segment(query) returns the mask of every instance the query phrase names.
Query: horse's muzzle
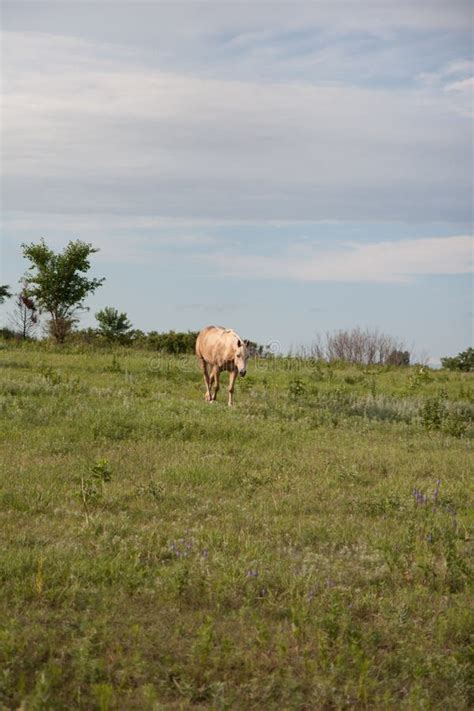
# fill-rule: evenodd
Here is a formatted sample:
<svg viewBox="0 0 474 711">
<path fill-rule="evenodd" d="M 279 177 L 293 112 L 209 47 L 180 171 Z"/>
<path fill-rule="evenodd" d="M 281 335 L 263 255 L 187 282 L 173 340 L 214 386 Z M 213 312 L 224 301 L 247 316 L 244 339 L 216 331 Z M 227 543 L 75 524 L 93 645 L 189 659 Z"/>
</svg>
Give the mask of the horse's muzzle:
<svg viewBox="0 0 474 711">
<path fill-rule="evenodd" d="M 240 375 L 241 377 L 245 377 L 246 373 L 246 370 L 244 369 L 242 370 L 240 370 Z"/>
</svg>

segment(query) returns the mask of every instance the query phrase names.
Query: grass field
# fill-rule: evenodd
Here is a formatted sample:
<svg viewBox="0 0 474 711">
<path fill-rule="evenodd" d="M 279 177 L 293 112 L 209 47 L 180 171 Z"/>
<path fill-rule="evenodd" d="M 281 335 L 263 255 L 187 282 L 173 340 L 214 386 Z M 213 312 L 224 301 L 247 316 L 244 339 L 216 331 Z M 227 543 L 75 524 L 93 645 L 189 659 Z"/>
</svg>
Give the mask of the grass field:
<svg viewBox="0 0 474 711">
<path fill-rule="evenodd" d="M 93 353 L 32 346 L 4 346 L 0 352 L 1 433 L 0 708 L 29 710 L 90 709 L 468 709 L 474 704 L 469 646 L 473 628 L 470 581 L 473 511 L 472 461 L 474 376 L 415 368 L 400 369 L 330 366 L 287 360 L 250 362 L 248 378 L 237 381 L 235 408 L 227 408 L 225 389 L 215 405 L 205 403 L 202 379 L 191 357 L 174 358 L 124 350 Z"/>
</svg>

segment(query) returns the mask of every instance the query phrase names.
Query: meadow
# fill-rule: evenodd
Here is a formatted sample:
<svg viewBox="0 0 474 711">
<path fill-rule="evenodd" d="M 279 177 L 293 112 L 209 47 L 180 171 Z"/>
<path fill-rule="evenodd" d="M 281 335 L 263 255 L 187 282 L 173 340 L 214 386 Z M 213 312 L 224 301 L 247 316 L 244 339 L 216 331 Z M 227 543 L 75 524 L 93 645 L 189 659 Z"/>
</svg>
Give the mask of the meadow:
<svg viewBox="0 0 474 711">
<path fill-rule="evenodd" d="M 202 379 L 192 356 L 173 357 L 122 348 L 105 350 L 7 343 L 0 350 L 1 469 L 0 490 L 0 708 L 30 710 L 83 709 L 438 709 L 459 711 L 473 707 L 472 641 L 472 532 L 473 516 L 472 457 L 474 396 L 473 375 L 409 367 L 360 367 L 286 358 L 250 361 L 247 377 L 236 382 L 236 407 L 228 409 L 224 387 L 216 404 L 205 404 Z"/>
</svg>

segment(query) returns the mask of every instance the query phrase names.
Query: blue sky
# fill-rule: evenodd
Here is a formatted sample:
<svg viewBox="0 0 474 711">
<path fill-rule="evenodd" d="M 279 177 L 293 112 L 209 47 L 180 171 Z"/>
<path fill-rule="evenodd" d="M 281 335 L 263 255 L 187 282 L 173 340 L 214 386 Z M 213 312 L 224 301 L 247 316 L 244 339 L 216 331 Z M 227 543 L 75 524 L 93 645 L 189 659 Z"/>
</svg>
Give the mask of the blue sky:
<svg viewBox="0 0 474 711">
<path fill-rule="evenodd" d="M 127 312 L 134 325 L 145 330 L 196 329 L 211 322 L 226 325 L 259 342 L 279 341 L 283 349 L 311 342 L 318 332 L 355 326 L 377 327 L 403 340 L 419 354 L 429 355 L 433 363 L 472 344 L 472 102 L 473 98 L 472 7 L 469 2 L 366 1 L 241 3 L 35 2 L 2 2 L 2 86 L 4 105 L 2 124 L 2 241 L 0 281 L 15 286 L 25 267 L 19 244 L 44 238 L 58 250 L 77 236 L 101 248 L 94 260 L 94 273 L 106 277 L 106 283 L 88 302 L 91 308 L 81 322 L 93 325 L 95 310 L 109 304 Z M 0 315 L 5 322 L 10 307 L 3 305 Z"/>
</svg>

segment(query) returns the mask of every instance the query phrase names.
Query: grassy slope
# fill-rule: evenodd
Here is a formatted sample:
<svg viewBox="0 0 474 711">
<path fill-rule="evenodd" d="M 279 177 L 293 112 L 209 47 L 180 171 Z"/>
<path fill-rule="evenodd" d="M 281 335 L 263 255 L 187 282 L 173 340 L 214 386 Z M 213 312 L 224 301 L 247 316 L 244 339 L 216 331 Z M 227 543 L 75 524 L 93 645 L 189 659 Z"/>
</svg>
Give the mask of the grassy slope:
<svg viewBox="0 0 474 711">
<path fill-rule="evenodd" d="M 469 612 L 469 526 L 472 522 L 471 430 L 467 424 L 472 398 L 471 376 L 406 370 L 316 368 L 284 362 L 250 366 L 250 377 L 237 383 L 235 409 L 226 408 L 224 390 L 217 405 L 204 404 L 202 383 L 192 359 L 160 359 L 148 353 L 62 353 L 14 347 L 0 351 L 1 457 L 0 703 L 9 708 L 41 709 L 268 708 L 282 709 L 385 708 L 467 709 L 470 705 L 468 643 L 473 620 Z M 436 503 L 415 503 L 413 487 L 432 497 L 438 478 L 442 481 Z"/>
</svg>

